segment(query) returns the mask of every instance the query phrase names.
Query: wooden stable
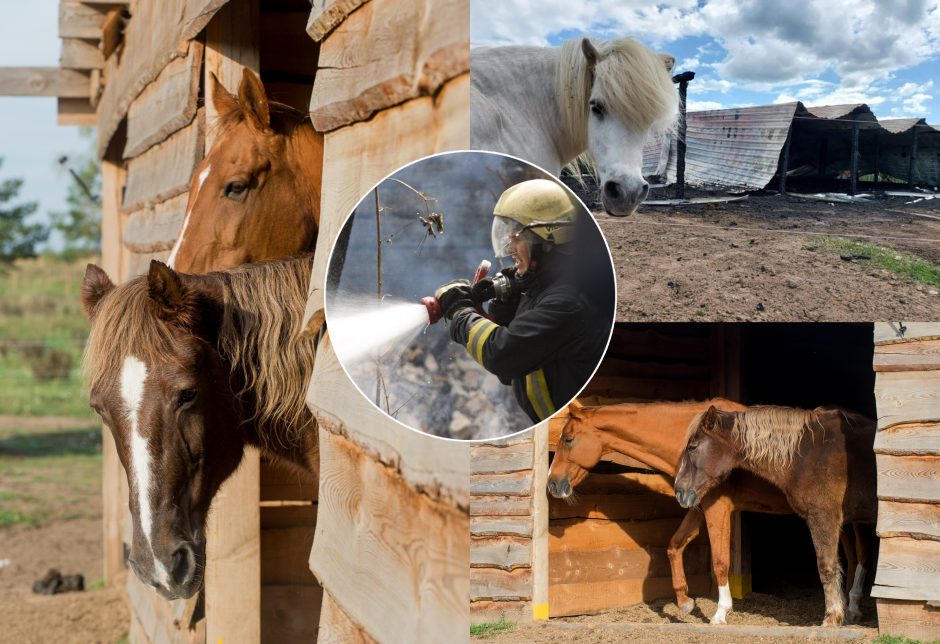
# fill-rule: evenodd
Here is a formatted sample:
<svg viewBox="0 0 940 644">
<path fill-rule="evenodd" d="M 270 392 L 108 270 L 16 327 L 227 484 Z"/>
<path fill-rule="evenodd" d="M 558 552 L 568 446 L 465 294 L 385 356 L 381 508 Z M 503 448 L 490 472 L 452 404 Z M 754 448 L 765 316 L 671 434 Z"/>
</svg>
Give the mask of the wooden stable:
<svg viewBox="0 0 940 644">
<path fill-rule="evenodd" d="M 246 67 L 259 73 L 269 98 L 308 112 L 315 127 L 325 134 L 321 226 L 309 304 L 310 332 L 319 333 L 322 320 L 322 286 L 332 241 L 355 202 L 378 180 L 406 163 L 432 153 L 469 147 L 469 3 L 457 0 L 61 0 L 62 67 L 2 69 L 0 93 L 59 96 L 59 124 L 95 125 L 102 166 L 102 265 L 117 282 L 145 272 L 151 259 L 166 260 L 182 223 L 191 176 L 213 141 L 215 113 L 207 88 L 210 71 L 232 92 Z M 280 470 L 249 449 L 238 471 L 221 488 L 208 519 L 205 591 L 190 601 L 166 602 L 126 571 L 125 554 L 130 536 L 126 479 L 109 432 L 104 439 L 105 578 L 110 582 L 127 577 L 132 642 L 376 641 L 437 642 L 467 637 L 468 455 L 466 447 L 416 434 L 381 415 L 353 388 L 333 355 L 326 335 L 307 400 L 320 422 L 321 462 L 319 478 Z"/>
<path fill-rule="evenodd" d="M 878 474 L 879 509 L 877 531 L 881 539 L 877 573 L 872 595 L 876 597 L 880 632 L 927 641 L 940 640 L 940 324 L 893 323 L 875 325 L 875 370 L 877 374 L 875 390 L 878 407 L 878 431 L 875 446 Z"/>
</svg>

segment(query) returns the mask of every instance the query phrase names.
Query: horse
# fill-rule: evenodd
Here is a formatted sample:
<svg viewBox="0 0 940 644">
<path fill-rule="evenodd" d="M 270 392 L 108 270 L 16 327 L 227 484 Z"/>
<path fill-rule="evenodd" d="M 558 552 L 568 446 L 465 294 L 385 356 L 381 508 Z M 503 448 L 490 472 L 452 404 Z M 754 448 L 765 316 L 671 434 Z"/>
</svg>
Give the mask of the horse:
<svg viewBox="0 0 940 644">
<path fill-rule="evenodd" d="M 307 115 L 286 105 L 268 101 L 263 85 L 255 73 L 245 68 L 237 96 L 231 95 L 211 73 L 212 99 L 218 115 L 216 140 L 193 175 L 183 222 L 167 262 L 171 268 L 190 273 L 199 273 L 270 258 L 286 257 L 314 250 L 319 226 L 323 138 L 313 127 Z"/>
<path fill-rule="evenodd" d="M 595 162 L 602 188 L 602 202 L 608 215 L 629 216 L 648 194 L 649 186 L 642 176 L 643 146 L 650 137 L 663 135 L 675 126 L 679 101 L 670 74 L 675 58 L 665 54 L 657 54 L 630 38 L 604 42 L 582 38 L 565 41 L 560 48 L 518 47 L 475 48 L 471 52 L 471 147 L 501 152 L 525 159 L 556 175 L 580 154 L 588 152 Z"/>
<path fill-rule="evenodd" d="M 702 402 L 666 402 L 626 403 L 583 408 L 578 402 L 568 406 L 569 417 L 563 429 L 550 467 L 547 490 L 555 498 L 569 499 L 574 489 L 599 462 L 604 453 L 613 451 L 626 455 L 674 478 L 690 421 L 711 406 L 724 410 L 744 410 L 743 405 L 720 398 Z M 690 614 L 695 602 L 689 597 L 682 557 L 686 546 L 699 535 L 703 519 L 708 529 L 713 573 L 719 588 L 719 603 L 710 623 L 724 625 L 732 604 L 728 573 L 730 563 L 731 511 L 742 510 L 778 514 L 792 514 L 783 494 L 759 478 L 740 472 L 702 499 L 701 512 L 690 509 L 668 544 L 667 551 L 677 603 L 683 614 Z"/>
<path fill-rule="evenodd" d="M 83 360 L 83 372 L 90 391 L 90 404 L 112 432 L 128 481 L 134 532 L 128 562 L 138 577 L 168 599 L 189 598 L 201 588 L 205 563 L 205 523 L 211 500 L 224 480 L 236 470 L 246 445 L 256 446 L 273 459 L 307 471 L 318 471 L 318 446 L 315 419 L 303 401 L 315 359 L 315 338 L 300 333 L 313 257 L 304 257 L 259 263 L 198 276 L 180 273 L 152 260 L 148 273 L 115 286 L 101 268 L 89 264 L 81 288 L 81 303 L 90 320 L 90 333 Z"/>
<path fill-rule="evenodd" d="M 824 626 L 839 626 L 845 618 L 838 550 L 844 523 L 874 525 L 877 516 L 876 467 L 873 449 L 876 423 L 862 415 L 836 407 L 821 407 L 811 410 L 772 406 L 753 407 L 744 411 L 725 411 L 711 406 L 695 418 L 689 427 L 687 445 L 681 457 L 675 483 L 676 499 L 685 508 L 697 506 L 713 490 L 725 481 L 734 468 L 742 468 L 770 482 L 781 489 L 794 512 L 807 522 L 817 555 L 817 565 L 825 596 Z M 857 569 L 850 594 L 849 618 L 856 618 L 866 571 L 870 566 L 868 548 L 859 550 Z"/>
</svg>

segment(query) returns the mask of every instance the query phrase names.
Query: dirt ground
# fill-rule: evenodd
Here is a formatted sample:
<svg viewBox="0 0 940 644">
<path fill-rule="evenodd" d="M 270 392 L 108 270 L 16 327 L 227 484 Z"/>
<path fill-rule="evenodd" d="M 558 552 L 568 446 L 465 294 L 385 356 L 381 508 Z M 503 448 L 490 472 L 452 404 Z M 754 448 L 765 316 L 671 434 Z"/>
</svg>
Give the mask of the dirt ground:
<svg viewBox="0 0 940 644">
<path fill-rule="evenodd" d="M 940 320 L 940 288 L 874 265 L 865 253 L 841 252 L 830 240 L 849 240 L 909 253 L 937 267 L 940 263 L 940 198 L 912 203 L 910 197 L 874 197 L 868 202 L 843 203 L 761 193 L 738 202 L 673 206 L 642 205 L 634 216 L 619 218 L 596 214 L 614 257 L 618 282 L 618 321 L 863 321 L 897 319 Z"/>
<path fill-rule="evenodd" d="M 682 616 L 673 600 L 662 600 L 606 612 L 596 615 L 554 618 L 546 622 L 517 625 L 513 631 L 500 634 L 484 639 L 501 644 L 546 643 L 559 641 L 604 644 L 629 640 L 642 644 L 661 644 L 680 641 L 684 644 L 715 644 L 729 642 L 764 642 L 770 644 L 781 644 L 807 640 L 805 634 L 793 637 L 776 635 L 763 637 L 752 635 L 731 636 L 721 632 L 721 626 L 714 626 L 715 633 L 692 633 L 681 630 L 660 630 L 633 628 L 628 631 L 618 630 L 616 625 L 635 624 L 653 624 L 662 625 L 683 623 L 705 625 L 716 608 L 716 601 L 710 598 L 697 598 L 695 607 L 689 616 Z M 732 612 L 728 614 L 728 625 L 775 627 L 783 626 L 816 627 L 821 623 L 823 615 L 823 599 L 820 591 L 808 594 L 794 592 L 783 595 L 771 595 L 754 592 L 743 600 L 735 600 Z M 870 599 L 862 605 L 864 616 L 861 624 L 851 627 L 857 630 L 863 641 L 869 641 L 878 635 L 874 604 Z"/>
</svg>

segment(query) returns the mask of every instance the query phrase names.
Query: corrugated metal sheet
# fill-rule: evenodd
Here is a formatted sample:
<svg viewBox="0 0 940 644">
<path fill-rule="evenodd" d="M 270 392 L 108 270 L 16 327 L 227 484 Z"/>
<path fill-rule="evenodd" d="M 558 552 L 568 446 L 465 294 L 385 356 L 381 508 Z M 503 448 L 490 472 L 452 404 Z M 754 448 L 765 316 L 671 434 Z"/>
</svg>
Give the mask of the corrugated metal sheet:
<svg viewBox="0 0 940 644">
<path fill-rule="evenodd" d="M 927 123 L 921 118 L 906 118 L 902 119 L 887 119 L 879 121 L 880 125 L 888 132 L 894 134 L 899 134 L 907 131 L 916 125 L 924 125 Z"/>
</svg>

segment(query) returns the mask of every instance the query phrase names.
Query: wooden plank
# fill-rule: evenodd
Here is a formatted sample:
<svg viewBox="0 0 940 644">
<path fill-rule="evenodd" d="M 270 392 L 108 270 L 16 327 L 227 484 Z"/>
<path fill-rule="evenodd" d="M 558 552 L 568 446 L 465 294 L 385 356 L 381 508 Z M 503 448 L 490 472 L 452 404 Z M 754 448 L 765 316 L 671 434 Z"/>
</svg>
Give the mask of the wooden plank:
<svg viewBox="0 0 940 644">
<path fill-rule="evenodd" d="M 377 644 L 375 640 L 359 626 L 353 622 L 341 607 L 336 604 L 329 592 L 324 592 L 322 606 L 320 614 L 318 641 L 331 643 L 335 642 L 347 644 Z"/>
<path fill-rule="evenodd" d="M 629 472 L 611 474 L 590 473 L 577 488 L 579 494 L 607 494 L 622 495 L 655 493 L 670 498 L 674 496 L 674 490 L 671 478 L 659 473 Z"/>
<path fill-rule="evenodd" d="M 487 600 L 526 600 L 531 599 L 532 587 L 532 570 L 528 568 L 518 568 L 511 571 L 489 568 L 475 568 L 470 570 L 470 601 Z"/>
<path fill-rule="evenodd" d="M 445 84 L 436 98 L 424 97 L 381 112 L 371 120 L 332 132 L 325 137 L 323 185 L 331 187 L 322 194 L 320 226 L 311 280 L 312 285 L 325 284 L 330 251 L 343 223 L 363 194 L 386 175 L 408 162 L 438 152 L 469 148 L 469 73 Z M 312 288 L 305 312 L 306 327 L 318 327 L 317 320 L 322 322 L 323 290 Z"/>
<path fill-rule="evenodd" d="M 369 117 L 378 111 L 421 96 L 432 95 L 447 81 L 469 71 L 469 3 L 462 0 L 373 0 L 346 18 L 321 44 L 318 70 L 310 105 L 311 118 L 316 129 L 325 132 Z"/>
<path fill-rule="evenodd" d="M 193 123 L 129 162 L 127 166 L 128 177 L 124 197 L 123 210 L 130 211 L 139 209 L 149 202 L 162 202 L 184 193 L 188 193 L 189 183 L 194 170 L 203 157 L 205 125 L 201 110 Z"/>
<path fill-rule="evenodd" d="M 282 466 L 266 461 L 261 462 L 261 478 L 260 501 L 289 500 L 303 500 L 316 501 L 318 492 L 316 476 L 290 467 Z"/>
<path fill-rule="evenodd" d="M 82 3 L 62 0 L 59 5 L 59 11 L 58 34 L 60 38 L 75 38 L 100 39 L 101 31 L 105 18 L 105 11 L 99 7 L 88 6 Z"/>
<path fill-rule="evenodd" d="M 497 622 L 501 619 L 524 623 L 532 617 L 532 604 L 536 601 L 514 600 L 471 600 L 470 607 L 472 624 L 492 623 Z"/>
<path fill-rule="evenodd" d="M 260 531 L 261 569 L 261 585 L 316 585 L 316 579 L 306 565 L 314 539 L 314 526 L 295 526 L 294 527 L 268 528 Z"/>
<path fill-rule="evenodd" d="M 879 629 L 881 633 L 907 637 L 918 641 L 931 642 L 940 639 L 940 609 L 928 607 L 924 601 L 908 601 L 893 599 L 877 598 L 877 606 Z"/>
<path fill-rule="evenodd" d="M 877 566 L 877 571 L 872 596 L 882 598 L 881 589 L 887 587 L 903 589 L 920 596 L 916 599 L 929 600 L 940 600 L 940 586 L 937 582 L 940 577 L 940 541 L 930 540 L 920 540 L 900 537 L 881 540 Z"/>
<path fill-rule="evenodd" d="M 0 96 L 52 96 L 64 98 L 87 98 L 89 93 L 89 82 L 88 75 L 82 71 L 52 67 L 1 67 L 0 72 Z"/>
<path fill-rule="evenodd" d="M 665 547 L 653 547 L 644 549 L 613 548 L 600 551 L 558 553 L 552 557 L 549 567 L 549 584 L 588 583 L 629 579 L 640 579 L 670 576 L 671 570 Z M 707 544 L 699 542 L 689 545 L 684 554 L 684 566 L 687 574 L 708 574 L 710 570 L 710 552 Z"/>
<path fill-rule="evenodd" d="M 313 40 L 319 41 L 351 13 L 368 0 L 311 0 L 311 10 L 308 20 L 306 31 Z"/>
<path fill-rule="evenodd" d="M 471 474 L 498 473 L 504 473 L 525 470 L 531 470 L 533 466 L 533 447 L 531 441 L 505 446 L 481 445 L 472 447 L 471 468 Z"/>
<path fill-rule="evenodd" d="M 530 567 L 531 561 L 531 537 L 497 536 L 499 537 L 472 537 L 470 544 L 470 567 L 490 567 L 511 570 L 518 567 Z"/>
<path fill-rule="evenodd" d="M 94 126 L 96 123 L 96 114 L 94 109 L 87 98 L 59 98 L 57 102 L 57 125 L 62 126 Z"/>
<path fill-rule="evenodd" d="M 532 501 L 530 497 L 522 496 L 480 495 L 471 495 L 469 505 L 471 516 L 526 516 L 531 514 Z"/>
<path fill-rule="evenodd" d="M 219 8 L 226 4 L 226 0 L 139 0 L 125 31 L 125 45 L 119 67 L 110 75 L 99 105 L 99 119 L 97 153 L 102 156 L 133 101 L 160 73 L 172 60 L 185 56 L 188 50 L 188 42 L 202 31 Z"/>
<path fill-rule="evenodd" d="M 915 341 L 923 339 L 940 339 L 940 322 L 909 322 L 901 323 L 905 328 L 902 336 L 899 327 L 899 323 L 892 323 L 876 322 L 874 328 L 874 340 L 877 345 Z"/>
<path fill-rule="evenodd" d="M 129 278 L 145 274 L 149 271 L 149 267 L 152 260 L 155 259 L 165 263 L 168 259 L 170 250 L 150 253 L 129 253 L 126 259 L 125 269 L 128 277 Z"/>
<path fill-rule="evenodd" d="M 261 641 L 274 643 L 307 642 L 316 642 L 323 592 L 319 586 L 276 586 L 264 585 L 261 590 Z"/>
<path fill-rule="evenodd" d="M 579 492 L 574 502 L 570 504 L 564 501 L 553 499 L 549 501 L 549 515 L 551 519 L 578 518 L 621 520 L 641 520 L 683 517 L 687 511 L 680 507 L 677 501 L 660 495 L 648 494 L 615 495 L 611 494 L 583 494 Z"/>
<path fill-rule="evenodd" d="M 932 456 L 895 456 L 883 454 L 876 454 L 879 499 L 907 501 L 919 501 L 940 502 L 940 487 L 937 483 L 940 478 L 940 457 Z"/>
<path fill-rule="evenodd" d="M 878 507 L 877 532 L 881 538 L 901 536 L 922 539 L 929 539 L 940 540 L 940 505 L 931 503 L 895 502 L 897 501 L 879 500 Z"/>
<path fill-rule="evenodd" d="M 533 454 L 534 458 L 533 477 L 534 492 L 533 497 L 532 560 L 533 575 L 531 620 L 546 620 L 548 616 L 549 555 L 548 536 L 549 513 L 548 508 L 548 495 L 542 491 L 546 489 L 549 468 L 548 457 L 548 445 L 549 423 L 544 422 L 533 428 Z"/>
<path fill-rule="evenodd" d="M 123 32 L 124 22 L 127 16 L 123 8 L 112 8 L 107 11 L 106 16 L 101 28 L 100 47 L 105 60 L 108 61 L 123 42 Z"/>
<path fill-rule="evenodd" d="M 262 505 L 260 512 L 260 526 L 262 530 L 301 527 L 310 528 L 310 532 L 313 533 L 316 523 L 317 504 L 308 505 L 288 505 L 280 506 Z"/>
<path fill-rule="evenodd" d="M 878 429 L 882 429 L 898 423 L 940 421 L 940 371 L 928 371 L 924 372 L 879 372 L 876 378 L 875 395 L 878 414 Z"/>
<path fill-rule="evenodd" d="M 125 226 L 123 244 L 134 253 L 149 253 L 167 250 L 172 248 L 181 225 L 188 198 L 188 193 L 183 193 L 175 197 L 152 206 L 130 213 Z"/>
<path fill-rule="evenodd" d="M 655 599 L 673 596 L 671 576 L 587 583 L 558 584 L 549 586 L 549 604 L 551 617 L 598 613 L 609 609 L 625 607 Z M 711 584 L 711 574 L 687 575 L 690 596 L 708 594 Z"/>
<path fill-rule="evenodd" d="M 909 424 L 896 425 L 888 429 L 880 431 L 876 434 L 874 445 L 875 452 L 880 454 L 903 455 L 940 455 L 940 423 Z"/>
<path fill-rule="evenodd" d="M 549 526 L 549 554 L 572 551 L 579 552 L 620 548 L 665 547 L 678 527 L 681 519 L 673 518 L 642 521 L 613 521 L 594 519 L 587 520 L 577 519 L 560 519 L 551 522 Z"/>
<path fill-rule="evenodd" d="M 204 84 L 208 135 L 206 149 L 211 149 L 216 131 L 217 117 L 212 93 L 213 85 L 209 80 L 209 74 L 213 73 L 227 91 L 237 95 L 244 69 L 248 68 L 260 74 L 261 70 L 259 35 L 260 8 L 257 0 L 234 0 L 223 7 L 209 24 L 206 31 L 205 70 Z"/>
<path fill-rule="evenodd" d="M 533 528 L 533 518 L 528 516 L 516 517 L 494 517 L 477 516 L 471 517 L 470 524 L 471 535 L 476 537 L 505 535 L 521 537 L 531 537 Z"/>
<path fill-rule="evenodd" d="M 473 474 L 470 478 L 470 493 L 476 495 L 489 495 L 528 496 L 532 494 L 532 471 L 516 472 L 506 474 L 489 474 L 481 475 Z"/>
<path fill-rule="evenodd" d="M 469 626 L 469 517 L 465 511 L 415 490 L 395 468 L 384 465 L 347 438 L 332 433 L 319 426 L 321 472 L 316 544 L 311 553 L 309 565 L 335 602 L 353 622 L 375 638 L 393 632 L 397 640 L 411 642 L 448 642 L 466 639 Z M 426 445 L 437 440 L 400 429 Z M 372 407 L 362 397 L 358 405 Z"/>
<path fill-rule="evenodd" d="M 81 70 L 100 69 L 104 67 L 104 56 L 95 42 L 76 38 L 66 38 L 61 40 L 62 44 L 60 59 L 60 66 L 65 69 L 74 69 Z"/>
<path fill-rule="evenodd" d="M 155 81 L 148 85 L 130 105 L 127 126 L 127 143 L 124 150 L 124 159 L 134 158 L 180 129 L 191 123 L 196 114 L 203 54 L 203 45 L 196 40 L 190 43 L 187 57 L 171 61 L 162 71 Z"/>
<path fill-rule="evenodd" d="M 919 371 L 940 369 L 940 339 L 924 339 L 908 342 L 876 345 L 873 364 L 875 371 Z"/>
<path fill-rule="evenodd" d="M 207 523 L 207 558 L 205 582 L 207 642 L 254 642 L 260 639 L 260 610 L 261 559 L 259 531 L 260 517 L 258 498 L 260 459 L 259 452 L 253 448 L 246 448 L 244 457 L 237 471 L 223 484 L 212 503 Z"/>
</svg>

